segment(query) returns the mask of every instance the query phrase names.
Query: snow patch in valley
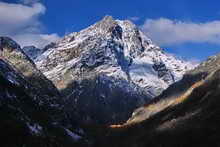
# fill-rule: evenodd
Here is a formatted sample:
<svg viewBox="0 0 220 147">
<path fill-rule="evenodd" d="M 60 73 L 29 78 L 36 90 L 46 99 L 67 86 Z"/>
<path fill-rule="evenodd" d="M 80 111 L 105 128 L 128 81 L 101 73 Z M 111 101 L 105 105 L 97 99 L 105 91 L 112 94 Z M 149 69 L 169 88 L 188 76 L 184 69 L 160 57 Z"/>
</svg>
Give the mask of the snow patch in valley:
<svg viewBox="0 0 220 147">
<path fill-rule="evenodd" d="M 75 141 L 77 141 L 81 139 L 82 137 L 74 133 L 68 129 L 64 128 L 68 136 L 69 136 Z"/>
<path fill-rule="evenodd" d="M 17 78 L 15 74 L 14 76 L 14 73 L 10 72 L 7 74 L 7 78 L 9 82 L 15 85 L 19 86 L 20 85 L 18 81 L 17 83 L 17 79 L 16 81 Z"/>
<path fill-rule="evenodd" d="M 35 123 L 33 124 L 27 123 L 27 125 L 30 130 L 32 134 L 37 135 L 41 135 L 43 130 L 42 126 L 40 126 L 40 125 Z"/>
</svg>

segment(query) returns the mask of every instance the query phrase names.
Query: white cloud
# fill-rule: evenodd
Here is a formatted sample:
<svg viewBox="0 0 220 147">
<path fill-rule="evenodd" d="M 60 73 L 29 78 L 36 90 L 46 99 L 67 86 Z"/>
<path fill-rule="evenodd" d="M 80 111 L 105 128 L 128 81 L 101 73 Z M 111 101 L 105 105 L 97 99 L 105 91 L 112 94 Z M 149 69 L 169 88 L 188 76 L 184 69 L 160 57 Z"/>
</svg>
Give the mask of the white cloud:
<svg viewBox="0 0 220 147">
<path fill-rule="evenodd" d="M 182 21 L 172 20 L 164 18 L 159 18 L 161 19 L 152 20 L 154 19 L 149 19 L 145 21 L 144 25 L 141 26 L 141 28 L 145 33 L 147 35 L 154 41 L 160 45 L 169 45 L 180 44 L 189 42 L 194 43 L 205 43 L 220 44 L 220 21 L 214 21 L 203 23 L 186 22 Z"/>
<path fill-rule="evenodd" d="M 134 17 L 129 17 L 128 19 L 135 22 L 136 21 L 140 20 L 140 18 L 136 16 L 132 16 Z"/>
<path fill-rule="evenodd" d="M 56 41 L 61 38 L 56 34 L 33 34 L 29 33 L 31 34 L 26 33 L 26 34 L 15 35 L 13 38 L 14 39 L 21 44 L 26 45 L 24 46 L 29 46 L 33 45 L 40 48 L 44 47 L 46 45 L 51 42 L 52 42 Z"/>
<path fill-rule="evenodd" d="M 22 28 L 26 29 L 31 27 L 35 27 L 36 28 L 40 26 L 40 22 L 38 20 L 39 15 L 44 14 L 46 10 L 46 9 L 42 4 L 38 3 L 37 3 L 32 6 L 31 7 L 20 4 L 12 4 L 0 2 L 0 24 L 1 28 L 0 33 L 10 33 L 21 30 Z"/>
<path fill-rule="evenodd" d="M 3 36 L 7 36 L 11 37 L 17 41 L 22 46 L 30 45 L 34 45 L 41 48 L 52 41 L 55 41 L 55 37 L 57 39 L 59 38 L 57 34 L 44 34 L 43 32 L 44 28 L 39 18 L 41 15 L 45 14 L 46 10 L 46 8 L 40 3 L 32 3 L 29 7 L 29 5 L 0 2 L 0 35 Z M 33 1 L 31 2 L 37 2 L 35 1 L 31 0 Z M 25 1 L 27 0 L 22 0 Z"/>
<path fill-rule="evenodd" d="M 19 0 L 19 2 L 20 2 L 27 5 L 36 3 L 40 1 L 41 0 Z"/>
</svg>

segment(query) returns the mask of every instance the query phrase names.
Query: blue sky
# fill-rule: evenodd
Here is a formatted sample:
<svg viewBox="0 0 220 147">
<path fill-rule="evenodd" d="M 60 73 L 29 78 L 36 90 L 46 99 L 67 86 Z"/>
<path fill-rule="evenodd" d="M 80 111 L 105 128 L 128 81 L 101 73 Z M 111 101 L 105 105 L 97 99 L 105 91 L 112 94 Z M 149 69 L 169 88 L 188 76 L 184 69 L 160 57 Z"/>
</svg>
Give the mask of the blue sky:
<svg viewBox="0 0 220 147">
<path fill-rule="evenodd" d="M 184 58 L 192 60 L 204 60 L 209 56 L 220 52 L 220 0 L 163 0 L 140 0 L 136 1 L 130 0 L 111 0 L 107 1 L 99 0 L 47 0 L 0 0 L 0 26 L 2 31 L 0 29 L 0 35 L 9 35 L 23 45 L 28 45 L 32 44 L 42 46 L 50 41 L 54 41 L 67 33 L 78 31 L 89 26 L 99 20 L 106 15 L 111 15 L 117 19 L 130 19 L 142 29 L 155 42 L 168 51 Z M 8 15 L 1 13 L 1 9 L 5 11 Z M 7 21 L 7 18 L 16 21 Z M 13 7 L 9 5 L 13 3 Z M 3 21 L 7 23 L 1 23 Z M 22 14 L 21 9 L 24 14 Z M 18 24 L 23 24 L 19 26 Z"/>
</svg>

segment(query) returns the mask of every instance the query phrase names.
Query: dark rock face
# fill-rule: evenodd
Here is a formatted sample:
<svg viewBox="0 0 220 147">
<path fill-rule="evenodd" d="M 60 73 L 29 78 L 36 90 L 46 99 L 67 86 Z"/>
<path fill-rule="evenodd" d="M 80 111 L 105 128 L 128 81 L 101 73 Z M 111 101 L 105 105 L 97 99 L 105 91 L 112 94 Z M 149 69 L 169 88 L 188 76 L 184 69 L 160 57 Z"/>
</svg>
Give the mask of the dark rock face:
<svg viewBox="0 0 220 147">
<path fill-rule="evenodd" d="M 85 79 L 81 81 L 75 81 L 75 83 L 70 84 L 74 90 L 71 96 L 66 98 L 67 105 L 65 106 L 67 110 L 72 116 L 75 121 L 79 121 L 80 123 L 91 124 L 114 124 L 119 122 L 123 122 L 125 120 L 130 117 L 134 109 L 135 109 L 143 103 L 145 102 L 144 97 L 147 95 L 146 92 L 141 89 L 137 86 L 133 84 L 128 83 L 127 81 L 115 79 L 109 77 L 104 75 L 97 75 L 89 79 Z M 139 93 L 134 92 L 130 92 L 134 89 Z M 65 93 L 70 93 L 67 91 L 62 91 Z M 121 84 L 117 84 L 118 81 Z"/>
<path fill-rule="evenodd" d="M 38 90 L 25 80 L 22 75 L 12 69 L 7 63 L 0 59 L 0 82 L 1 80 L 0 89 L 0 116 L 1 114 L 0 127 L 1 131 L 0 135 L 1 139 L 0 142 L 1 146 L 24 146 L 43 147 L 49 145 L 49 146 L 60 147 L 74 145 L 74 143 L 68 142 L 68 138 L 65 135 L 65 130 L 60 126 L 62 126 L 58 121 L 57 116 L 64 117 L 59 109 L 53 109 L 43 104 L 43 98 L 41 94 L 37 92 Z"/>
<path fill-rule="evenodd" d="M 160 61 L 161 62 L 155 61 L 155 64 L 153 66 L 154 70 L 158 72 L 158 77 L 162 78 L 164 81 L 169 82 L 170 82 L 170 81 L 174 83 L 175 81 L 174 77 L 170 71 L 168 70 L 170 69 L 167 69 L 165 64 L 164 63 Z"/>
<path fill-rule="evenodd" d="M 9 38 L 5 37 L 0 37 L 0 45 L 1 49 L 0 54 L 2 55 L 2 59 L 12 66 L 20 73 L 29 81 L 31 81 L 31 84 L 38 88 L 44 98 L 44 99 L 41 100 L 50 107 L 51 105 L 56 106 L 56 104 L 60 104 L 62 103 L 60 98 L 57 98 L 61 96 L 60 95 L 58 91 L 51 81 L 48 80 L 41 72 L 41 71 L 37 69 L 35 64 L 23 51 L 17 43 Z M 57 105 L 57 107 L 63 107 L 58 105 Z"/>
<path fill-rule="evenodd" d="M 0 136 L 1 137 L 0 144 L 2 146 L 10 146 L 14 147 L 21 146 L 43 147 L 47 146 L 62 147 L 75 146 L 80 137 L 68 129 L 74 130 L 74 128 L 67 117 L 67 114 L 64 109 L 64 103 L 60 96 L 61 96 L 55 87 L 40 71 L 36 69 L 35 65 L 30 58 L 25 55 L 18 44 L 9 38 L 5 37 L 0 37 L 0 76 L 0 116 L 1 114 L 0 127 L 1 131 Z"/>
</svg>

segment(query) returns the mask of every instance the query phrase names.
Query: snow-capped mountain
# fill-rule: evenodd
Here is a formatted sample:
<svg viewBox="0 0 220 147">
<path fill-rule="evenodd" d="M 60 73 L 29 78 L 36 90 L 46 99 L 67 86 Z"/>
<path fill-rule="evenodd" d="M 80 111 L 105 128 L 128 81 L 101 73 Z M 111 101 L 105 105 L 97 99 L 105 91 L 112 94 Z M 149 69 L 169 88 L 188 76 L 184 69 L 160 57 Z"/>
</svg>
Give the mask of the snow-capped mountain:
<svg viewBox="0 0 220 147">
<path fill-rule="evenodd" d="M 63 72 L 62 68 L 68 69 L 75 66 L 78 70 L 85 65 L 92 68 L 101 73 L 118 78 L 119 77 L 134 82 L 139 86 L 148 89 L 154 89 L 158 87 L 165 89 L 172 83 L 181 79 L 183 74 L 188 70 L 194 68 L 191 64 L 182 60 L 180 60 L 173 56 L 164 52 L 161 48 L 152 43 L 152 41 L 147 37 L 133 24 L 129 21 L 124 21 L 114 20 L 109 15 L 100 22 L 80 32 L 70 34 L 47 51 L 38 59 L 37 66 L 43 71 L 45 75 L 53 81 L 57 81 L 59 75 Z M 98 52 L 104 56 L 102 57 L 97 57 Z M 54 75 L 55 71 L 59 74 Z"/>
<path fill-rule="evenodd" d="M 118 118 L 120 120 L 125 120 L 135 107 L 138 107 L 148 100 L 158 95 L 171 84 L 181 79 L 184 73 L 188 70 L 194 68 L 191 64 L 182 60 L 178 59 L 174 56 L 164 52 L 164 50 L 157 46 L 132 23 L 129 21 L 114 20 L 111 16 L 106 16 L 103 20 L 81 31 L 70 34 L 66 36 L 61 40 L 55 43 L 46 50 L 41 56 L 37 58 L 37 66 L 56 86 L 60 90 L 67 96 L 67 100 L 71 99 L 69 103 L 75 107 L 77 111 L 81 110 L 85 113 L 87 113 L 85 108 L 80 107 L 77 105 L 88 107 L 94 111 L 94 113 L 101 113 L 107 109 L 116 112 L 111 114 L 107 113 L 102 115 L 109 115 L 110 117 L 107 122 L 114 118 Z M 84 120 L 92 120 L 98 117 L 90 113 Z M 97 108 L 93 108 L 92 103 L 88 103 L 88 99 L 93 99 L 93 101 L 97 101 Z M 120 119 L 120 113 L 126 113 L 126 117 L 121 117 L 124 119 Z M 115 109 L 122 108 L 124 109 L 120 112 Z M 123 93 L 121 96 L 114 93 Z M 128 105 L 129 100 L 132 105 Z M 89 82 L 93 80 L 93 84 Z M 74 99 L 75 103 L 71 103 Z M 115 92 L 116 88 L 119 91 Z"/>
</svg>

